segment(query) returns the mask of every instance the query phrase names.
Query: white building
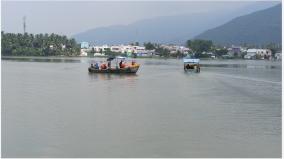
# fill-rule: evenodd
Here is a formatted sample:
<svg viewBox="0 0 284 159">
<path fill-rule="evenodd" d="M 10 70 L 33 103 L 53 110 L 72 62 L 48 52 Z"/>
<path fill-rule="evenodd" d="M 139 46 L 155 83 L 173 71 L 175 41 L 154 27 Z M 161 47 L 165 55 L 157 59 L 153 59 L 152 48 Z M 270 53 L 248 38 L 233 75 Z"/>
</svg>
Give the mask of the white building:
<svg viewBox="0 0 284 159">
<path fill-rule="evenodd" d="M 80 56 L 87 56 L 88 54 L 86 49 L 81 49 L 80 52 Z"/>
<path fill-rule="evenodd" d="M 122 51 L 122 46 L 120 45 L 116 45 L 118 46 L 111 46 L 110 48 L 112 52 L 121 53 Z"/>
<path fill-rule="evenodd" d="M 244 58 L 249 59 L 256 59 L 257 57 L 261 59 L 270 59 L 272 55 L 272 54 L 271 50 L 267 49 L 249 49 L 248 48 L 247 53 L 244 57 Z"/>
<path fill-rule="evenodd" d="M 248 48 L 247 53 L 244 57 L 246 59 L 255 59 L 256 58 L 257 50 L 258 49 L 249 49 Z"/>
<path fill-rule="evenodd" d="M 87 42 L 81 42 L 81 48 L 84 49 L 82 48 L 86 49 L 89 48 L 89 43 Z"/>
<path fill-rule="evenodd" d="M 126 46 L 122 45 L 121 50 L 122 53 L 130 53 L 134 52 L 134 50 L 133 46 L 129 45 L 124 45 Z"/>
<path fill-rule="evenodd" d="M 101 46 L 94 46 L 92 47 L 96 53 L 100 53 L 108 50 L 108 49 L 112 49 L 107 45 L 103 45 Z"/>
<path fill-rule="evenodd" d="M 133 46 L 134 53 L 146 53 L 146 50 L 144 46 Z"/>
</svg>

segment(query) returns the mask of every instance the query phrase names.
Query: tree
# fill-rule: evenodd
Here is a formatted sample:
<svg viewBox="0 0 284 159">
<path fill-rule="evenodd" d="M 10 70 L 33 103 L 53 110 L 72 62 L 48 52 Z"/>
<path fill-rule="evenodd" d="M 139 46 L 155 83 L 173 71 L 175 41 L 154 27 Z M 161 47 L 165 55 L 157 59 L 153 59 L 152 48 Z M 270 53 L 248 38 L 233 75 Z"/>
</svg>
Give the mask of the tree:
<svg viewBox="0 0 284 159">
<path fill-rule="evenodd" d="M 192 43 L 192 41 L 191 40 L 187 40 L 186 42 L 186 46 L 189 47 L 191 47 Z"/>
<path fill-rule="evenodd" d="M 1 35 L 2 39 L 1 40 L 2 44 L 1 47 L 2 55 L 9 56 L 52 56 L 65 55 L 70 56 L 79 55 L 80 51 L 80 46 L 76 43 L 75 39 L 67 39 L 67 37 L 54 34 L 53 33 L 49 35 L 50 34 L 30 34 L 26 33 L 22 34 L 4 33 L 2 30 Z M 62 49 L 61 46 L 65 45 L 67 49 Z"/>
<path fill-rule="evenodd" d="M 144 42 L 145 49 L 148 50 L 152 50 L 156 49 L 155 45 L 149 42 L 145 43 Z"/>
<path fill-rule="evenodd" d="M 276 52 L 282 50 L 281 46 L 274 43 L 270 43 L 265 46 L 264 47 L 271 50 L 272 54 L 272 56 L 274 56 Z"/>
<path fill-rule="evenodd" d="M 166 49 L 167 48 L 158 47 L 156 50 L 157 54 L 158 52 L 160 56 L 163 57 L 169 57 L 170 53 L 170 50 Z"/>
<path fill-rule="evenodd" d="M 206 52 L 210 51 L 213 45 L 213 42 L 210 40 L 203 40 L 198 39 L 194 40 L 189 40 L 186 42 L 188 47 L 192 49 L 193 51 L 194 52 L 198 54 L 201 54 L 202 52 Z"/>
<path fill-rule="evenodd" d="M 114 52 L 112 52 L 110 48 L 106 48 L 105 52 L 104 50 L 105 55 L 111 56 L 115 56 L 117 54 Z"/>
<path fill-rule="evenodd" d="M 222 56 L 227 54 L 228 52 L 228 50 L 223 48 L 219 49 L 217 49 L 215 50 L 215 54 L 218 56 Z"/>
</svg>

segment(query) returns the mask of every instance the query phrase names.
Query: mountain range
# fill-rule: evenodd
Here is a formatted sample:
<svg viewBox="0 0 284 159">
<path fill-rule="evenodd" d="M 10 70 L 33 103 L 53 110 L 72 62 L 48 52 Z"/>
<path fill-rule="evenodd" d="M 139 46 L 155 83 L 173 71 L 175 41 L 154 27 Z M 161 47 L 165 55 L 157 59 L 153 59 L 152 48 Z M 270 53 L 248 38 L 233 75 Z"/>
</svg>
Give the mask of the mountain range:
<svg viewBox="0 0 284 159">
<path fill-rule="evenodd" d="M 234 44 L 239 45 L 244 43 L 258 45 L 272 43 L 281 44 L 282 27 L 281 22 L 282 24 L 281 13 L 281 6 L 280 4 L 273 7 L 246 15 L 235 18 L 227 23 L 218 27 L 211 29 L 195 37 L 197 39 L 203 39 L 212 40 L 214 43 L 222 45 L 229 45 Z"/>
<path fill-rule="evenodd" d="M 78 42 L 85 41 L 99 45 L 104 44 L 126 44 L 132 42 L 137 42 L 141 43 L 146 42 L 165 43 L 180 44 L 184 44 L 187 39 L 200 38 L 213 40 L 214 42 L 223 43 L 219 40 L 228 36 L 227 34 L 219 34 L 223 31 L 219 27 L 225 26 L 226 28 L 234 26 L 235 33 L 241 32 L 250 26 L 233 23 L 234 25 L 227 26 L 227 24 L 239 19 L 246 19 L 245 16 L 257 15 L 247 20 L 251 20 L 256 17 L 258 23 L 261 19 L 273 15 L 275 17 L 272 25 L 279 25 L 280 29 L 282 24 L 278 24 L 279 18 L 281 23 L 281 4 L 274 7 L 261 11 L 253 12 L 260 9 L 267 8 L 267 4 L 256 2 L 255 5 L 250 6 L 237 10 L 232 11 L 228 10 L 222 12 L 202 13 L 198 13 L 187 15 L 178 15 L 158 17 L 150 19 L 144 19 L 128 25 L 117 25 L 92 29 L 77 34 L 73 36 Z M 261 27 L 267 27 L 267 25 L 260 25 L 259 31 L 266 30 L 266 29 Z M 237 23 L 244 23 L 242 21 L 237 21 Z M 226 29 L 224 31 L 229 31 L 233 29 Z M 276 36 L 277 33 L 273 33 L 273 37 Z M 256 34 L 249 34 L 250 36 L 254 36 Z M 280 7 L 280 12 L 274 10 L 279 10 L 279 5 Z M 232 40 L 228 42 L 237 42 Z M 254 39 L 252 38 L 245 37 L 249 39 Z M 244 40 L 239 41 L 244 43 Z M 214 31 L 216 28 L 218 31 Z M 277 30 L 274 32 L 280 32 Z M 280 33 L 280 39 L 281 37 L 281 31 Z M 257 40 L 252 42 L 258 42 Z M 239 35 L 237 34 L 233 36 Z"/>
</svg>

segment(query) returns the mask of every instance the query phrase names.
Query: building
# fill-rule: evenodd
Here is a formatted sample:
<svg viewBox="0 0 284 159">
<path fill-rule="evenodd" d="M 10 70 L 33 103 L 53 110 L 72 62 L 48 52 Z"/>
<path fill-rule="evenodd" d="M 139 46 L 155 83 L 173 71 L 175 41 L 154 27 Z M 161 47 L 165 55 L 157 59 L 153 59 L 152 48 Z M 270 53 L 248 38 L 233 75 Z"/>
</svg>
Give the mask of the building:
<svg viewBox="0 0 284 159">
<path fill-rule="evenodd" d="M 134 52 L 135 53 L 145 53 L 146 51 L 145 47 L 143 46 L 133 46 Z"/>
<path fill-rule="evenodd" d="M 164 44 L 159 47 L 166 49 L 170 51 L 170 54 L 174 54 L 178 53 L 178 51 L 183 54 L 187 54 L 191 51 L 190 48 L 184 47 L 185 46 L 171 45 L 164 45 Z"/>
<path fill-rule="evenodd" d="M 131 54 L 135 51 L 134 50 L 133 46 L 129 45 L 122 45 L 121 48 L 121 53 L 124 53 Z"/>
<path fill-rule="evenodd" d="M 89 48 L 89 43 L 87 42 L 81 42 L 81 49 L 85 49 Z"/>
<path fill-rule="evenodd" d="M 228 55 L 231 57 L 241 57 L 241 53 L 242 51 L 241 50 L 243 49 L 239 46 L 234 46 L 234 45 L 230 48 L 228 48 Z"/>
<path fill-rule="evenodd" d="M 96 53 L 101 53 L 111 49 L 108 45 L 103 45 L 101 46 L 94 46 L 92 47 Z"/>
<path fill-rule="evenodd" d="M 244 57 L 246 59 L 256 59 L 256 57 L 257 49 L 249 49 L 248 48 L 247 53 Z"/>
<path fill-rule="evenodd" d="M 278 52 L 279 53 L 275 53 L 275 59 L 278 60 L 282 60 L 282 53 Z"/>
<path fill-rule="evenodd" d="M 81 49 L 80 52 L 80 56 L 88 56 L 87 50 L 85 49 Z"/>
<path fill-rule="evenodd" d="M 244 57 L 246 59 L 271 59 L 272 54 L 271 50 L 267 49 L 249 49 L 248 48 L 247 53 Z"/>
<path fill-rule="evenodd" d="M 120 46 L 111 46 L 110 49 L 112 52 L 121 53 L 122 52 L 121 48 L 122 48 L 121 44 Z"/>
</svg>

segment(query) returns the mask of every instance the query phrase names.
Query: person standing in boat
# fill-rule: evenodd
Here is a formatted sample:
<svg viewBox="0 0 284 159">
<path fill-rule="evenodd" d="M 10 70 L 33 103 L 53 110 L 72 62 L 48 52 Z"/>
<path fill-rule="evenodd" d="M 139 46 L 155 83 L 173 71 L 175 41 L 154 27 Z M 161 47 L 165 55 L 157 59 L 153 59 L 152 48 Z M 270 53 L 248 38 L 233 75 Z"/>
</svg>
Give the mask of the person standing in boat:
<svg viewBox="0 0 284 159">
<path fill-rule="evenodd" d="M 135 61 L 133 59 L 131 63 L 133 65 L 135 65 Z"/>
<path fill-rule="evenodd" d="M 125 65 L 121 59 L 121 62 L 119 64 L 120 68 L 125 68 Z"/>
<path fill-rule="evenodd" d="M 122 68 L 122 59 L 119 63 L 119 68 Z"/>
<path fill-rule="evenodd" d="M 108 68 L 111 69 L 111 61 L 108 61 Z"/>
</svg>

